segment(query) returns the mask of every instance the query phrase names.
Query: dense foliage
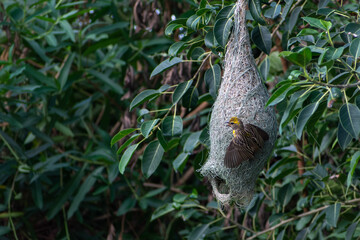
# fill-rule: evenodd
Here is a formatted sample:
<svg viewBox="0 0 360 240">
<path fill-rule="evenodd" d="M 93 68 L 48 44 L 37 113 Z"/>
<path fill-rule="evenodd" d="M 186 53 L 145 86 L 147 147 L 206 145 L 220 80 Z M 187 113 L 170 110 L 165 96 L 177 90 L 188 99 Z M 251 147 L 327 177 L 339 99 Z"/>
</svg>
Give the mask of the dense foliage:
<svg viewBox="0 0 360 240">
<path fill-rule="evenodd" d="M 179 0 L 175 1 L 108 0 L 86 1 L 7 1 L 0 3 L 0 194 L 1 235 L 13 239 L 118 239 L 256 239 L 323 239 L 360 237 L 359 193 L 360 75 L 360 9 L 356 0 L 342 1 L 269 1 L 249 0 L 248 24 L 254 54 L 264 81 L 272 95 L 267 106 L 276 106 L 279 125 L 279 137 L 273 154 L 258 179 L 256 195 L 247 209 L 239 209 L 235 206 L 219 207 L 206 181 L 196 172 L 206 159 L 209 146 L 207 125 L 220 82 L 226 46 L 233 25 L 234 1 Z"/>
</svg>

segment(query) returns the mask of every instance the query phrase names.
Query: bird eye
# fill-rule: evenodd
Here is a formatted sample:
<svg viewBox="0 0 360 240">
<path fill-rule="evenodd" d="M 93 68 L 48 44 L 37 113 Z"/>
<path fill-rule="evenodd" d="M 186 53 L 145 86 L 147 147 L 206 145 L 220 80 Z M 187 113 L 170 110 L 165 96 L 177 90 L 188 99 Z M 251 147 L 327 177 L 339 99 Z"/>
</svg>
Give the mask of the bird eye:
<svg viewBox="0 0 360 240">
<path fill-rule="evenodd" d="M 230 124 L 234 124 L 232 121 Z"/>
</svg>

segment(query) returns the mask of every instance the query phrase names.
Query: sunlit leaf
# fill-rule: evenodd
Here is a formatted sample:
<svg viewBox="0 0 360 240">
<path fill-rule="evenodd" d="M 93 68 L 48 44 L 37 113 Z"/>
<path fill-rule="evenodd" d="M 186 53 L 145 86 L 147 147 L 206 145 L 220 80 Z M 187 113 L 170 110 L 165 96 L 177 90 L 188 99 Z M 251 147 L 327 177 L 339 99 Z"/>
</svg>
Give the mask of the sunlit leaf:
<svg viewBox="0 0 360 240">
<path fill-rule="evenodd" d="M 331 22 L 315 18 L 309 17 L 303 17 L 303 19 L 307 22 L 313 27 L 315 27 L 321 29 L 325 31 L 328 31 L 332 26 Z"/>
</svg>

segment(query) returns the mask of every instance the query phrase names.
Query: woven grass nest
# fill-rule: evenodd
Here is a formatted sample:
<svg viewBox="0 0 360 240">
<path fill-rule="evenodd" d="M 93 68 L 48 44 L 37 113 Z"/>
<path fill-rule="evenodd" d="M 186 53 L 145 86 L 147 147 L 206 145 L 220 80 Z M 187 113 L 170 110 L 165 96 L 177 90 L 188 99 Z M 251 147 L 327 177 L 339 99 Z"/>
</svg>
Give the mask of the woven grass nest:
<svg viewBox="0 0 360 240">
<path fill-rule="evenodd" d="M 263 168 L 273 148 L 276 139 L 277 129 L 277 124 L 274 109 L 265 105 L 269 97 L 268 93 L 259 75 L 251 50 L 248 30 L 246 26 L 245 13 L 247 6 L 247 0 L 239 0 L 236 4 L 233 33 L 227 47 L 225 58 L 224 73 L 218 96 L 214 104 L 210 122 L 209 134 L 210 136 L 210 150 L 209 157 L 206 162 L 202 167 L 200 171 L 202 175 L 208 177 L 212 186 L 216 198 L 223 204 L 237 203 L 241 207 L 246 207 L 250 202 L 253 197 L 256 179 Z M 232 138 L 232 130 L 228 127 L 224 123 L 235 116 L 242 120 L 244 124 L 250 123 L 259 127 L 266 131 L 269 137 L 261 151 L 255 154 L 254 159 L 244 162 L 237 168 L 225 168 L 224 163 L 225 152 Z"/>
</svg>

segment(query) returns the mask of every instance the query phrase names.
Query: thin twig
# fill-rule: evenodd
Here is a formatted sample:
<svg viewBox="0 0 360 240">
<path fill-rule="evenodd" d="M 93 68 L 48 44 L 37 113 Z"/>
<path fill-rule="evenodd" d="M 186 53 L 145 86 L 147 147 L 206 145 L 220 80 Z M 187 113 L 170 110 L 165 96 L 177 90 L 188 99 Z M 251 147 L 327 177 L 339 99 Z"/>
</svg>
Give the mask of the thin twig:
<svg viewBox="0 0 360 240">
<path fill-rule="evenodd" d="M 166 187 L 165 185 L 153 183 L 145 182 L 143 185 L 143 186 L 148 187 L 157 188 L 161 188 Z M 173 187 L 170 188 L 171 191 L 183 194 L 187 194 L 186 193 L 177 188 Z"/>
<path fill-rule="evenodd" d="M 321 211 L 329 207 L 331 205 L 326 205 L 324 206 L 316 209 L 310 210 L 312 211 L 306 212 L 288 219 L 284 220 L 270 228 L 264 230 L 255 234 L 247 239 L 249 240 L 254 239 L 259 236 L 268 232 L 270 232 L 281 226 L 298 219 L 303 217 L 308 216 Z M 343 205 L 359 202 L 360 202 L 360 198 L 356 198 L 358 199 L 353 199 L 340 204 Z"/>
<path fill-rule="evenodd" d="M 334 87 L 344 89 L 353 87 L 360 86 L 360 81 L 356 83 L 352 84 L 338 84 L 340 85 L 325 83 L 321 82 L 308 79 L 308 81 L 309 81 L 316 84 L 321 85 L 319 86 Z"/>
<path fill-rule="evenodd" d="M 190 167 L 186 172 L 177 182 L 174 186 L 177 187 L 182 185 L 192 176 L 193 176 L 194 171 L 194 167 Z"/>
</svg>

